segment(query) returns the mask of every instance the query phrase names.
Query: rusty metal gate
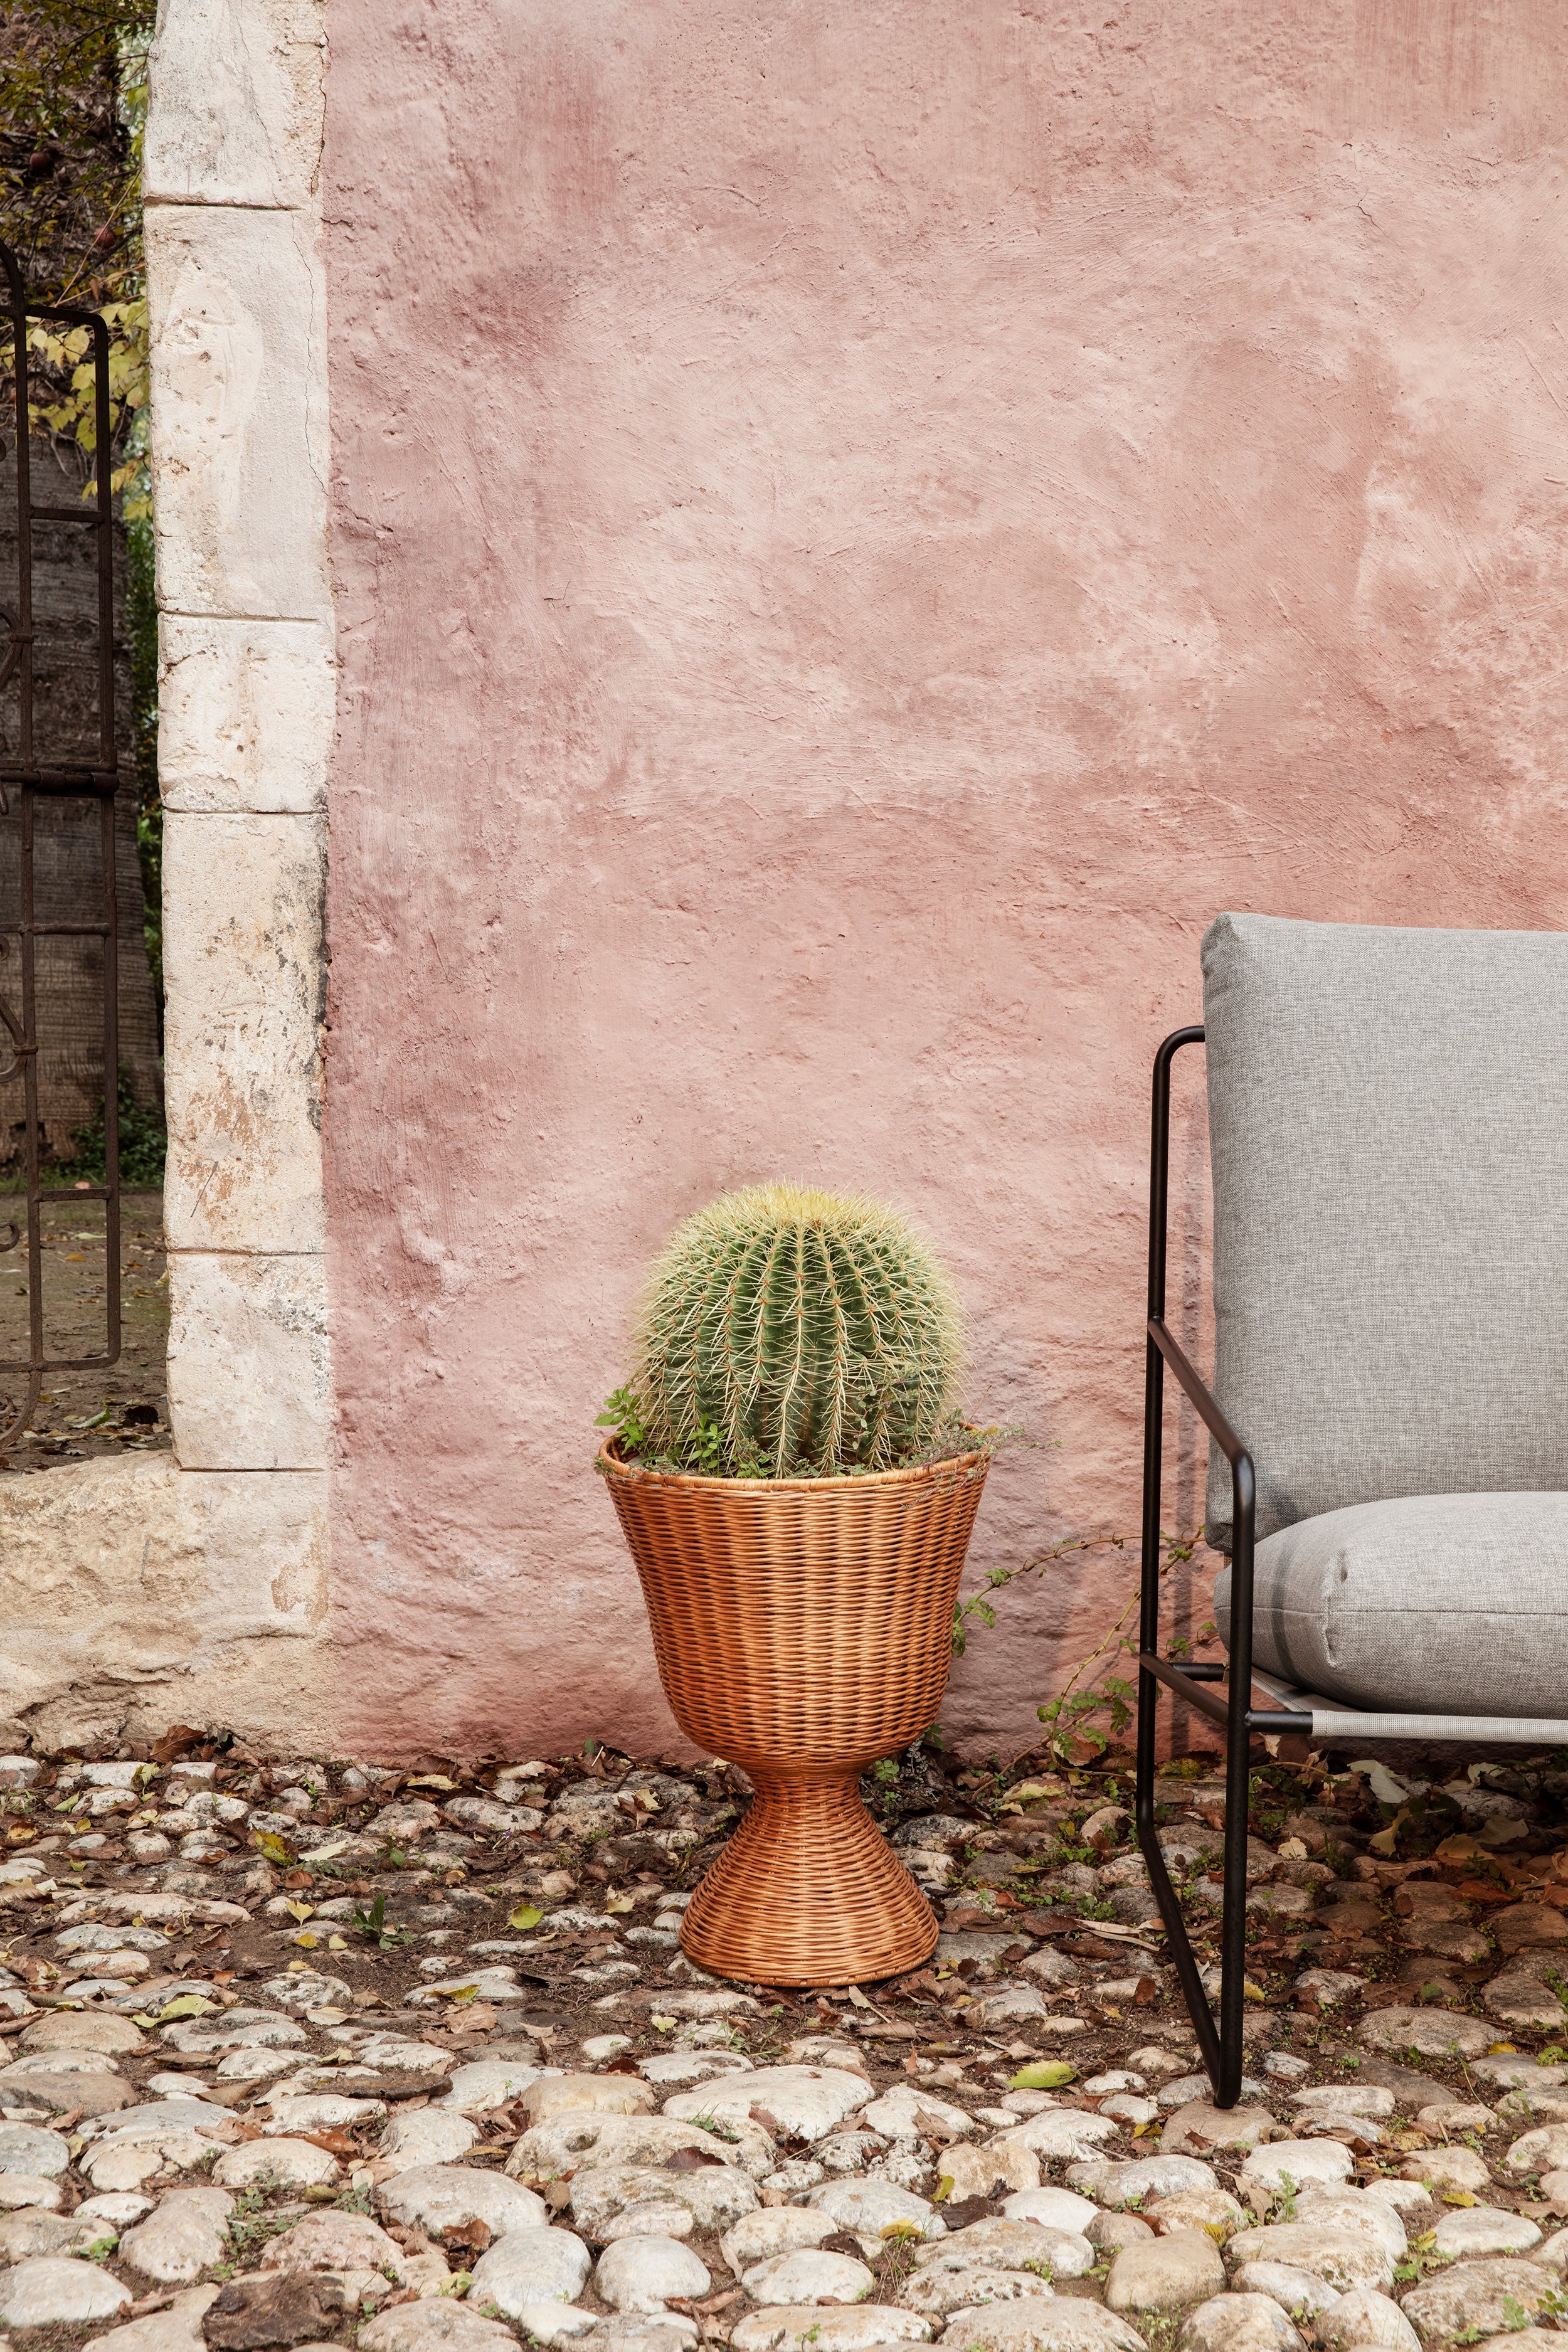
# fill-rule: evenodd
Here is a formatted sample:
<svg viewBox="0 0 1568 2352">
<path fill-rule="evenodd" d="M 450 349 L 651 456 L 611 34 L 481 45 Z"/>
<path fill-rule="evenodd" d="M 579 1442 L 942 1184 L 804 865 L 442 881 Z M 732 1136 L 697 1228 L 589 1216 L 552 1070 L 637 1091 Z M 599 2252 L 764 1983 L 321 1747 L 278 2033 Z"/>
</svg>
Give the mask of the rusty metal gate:
<svg viewBox="0 0 1568 2352">
<path fill-rule="evenodd" d="M 112 1366 L 121 1354 L 121 1258 L 118 1127 L 118 940 L 114 800 L 118 782 L 115 719 L 111 440 L 108 330 L 102 319 L 84 310 L 31 303 L 15 253 L 0 241 L 10 340 L 16 496 L 16 575 L 14 584 L 0 582 L 0 692 L 16 698 L 16 756 L 0 755 L 0 811 L 8 814 L 16 795 L 20 840 L 19 919 L 0 924 L 0 1053 L 12 1052 L 0 1083 L 21 1076 L 24 1089 L 28 1344 L 26 1359 L 0 1361 L 0 1459 L 29 1423 L 48 1373 Z M 37 942 L 49 937 L 98 938 L 102 944 L 103 1108 L 106 1181 L 102 1186 L 73 1186 L 73 1200 L 101 1199 L 106 1205 L 105 1352 L 82 1358 L 48 1354 L 42 1279 L 42 1192 L 37 1087 Z M 96 535 L 97 579 L 98 757 L 91 761 L 68 758 L 36 739 L 32 548 L 37 528 L 92 530 Z M 37 319 L 89 331 L 96 396 L 95 504 L 33 504 L 30 493 L 27 328 Z M 97 920 L 39 922 L 35 914 L 34 824 L 39 795 L 96 798 L 100 810 L 101 914 Z M 25 1230 L 15 1220 L 0 1222 L 0 1255 L 21 1247 Z"/>
</svg>

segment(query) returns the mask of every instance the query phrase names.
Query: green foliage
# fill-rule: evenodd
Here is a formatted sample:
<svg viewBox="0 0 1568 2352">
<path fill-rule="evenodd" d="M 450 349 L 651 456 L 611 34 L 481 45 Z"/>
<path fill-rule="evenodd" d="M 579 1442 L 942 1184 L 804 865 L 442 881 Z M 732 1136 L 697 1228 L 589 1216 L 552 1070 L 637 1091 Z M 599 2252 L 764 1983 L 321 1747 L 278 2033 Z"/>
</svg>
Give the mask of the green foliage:
<svg viewBox="0 0 1568 2352">
<path fill-rule="evenodd" d="M 157 1108 L 139 1103 L 130 1072 L 121 1067 L 118 1090 L 119 1162 L 121 1185 L 127 1190 L 155 1189 L 163 1182 L 167 1137 L 163 1119 Z M 106 1127 L 101 1114 L 86 1127 L 71 1130 L 77 1151 L 71 1160 L 60 1163 L 54 1173 L 61 1181 L 88 1181 L 100 1183 L 106 1181 Z"/>
<path fill-rule="evenodd" d="M 777 1182 L 729 1194 L 681 1224 L 654 1265 L 637 1318 L 632 1381 L 609 1402 L 626 1449 L 658 1462 L 731 1476 L 788 1477 L 844 1475 L 900 1466 L 942 1447 L 963 1359 L 959 1308 L 946 1273 L 904 1220 L 879 1203 Z"/>
<path fill-rule="evenodd" d="M 1136 1686 L 1127 1678 L 1107 1674 L 1095 1687 L 1057 1697 L 1038 1706 L 1037 1714 L 1047 1727 L 1047 1747 L 1056 1760 L 1069 1760 L 1072 1741 L 1088 1746 L 1094 1754 L 1102 1753 L 1110 1742 L 1100 1730 L 1091 1727 L 1097 1716 L 1109 1715 L 1110 1738 L 1119 1738 L 1131 1722 Z"/>
<path fill-rule="evenodd" d="M 156 0 L 14 0 L 7 11 L 4 65 L 0 69 L 0 184 L 4 188 L 5 230 L 36 299 L 98 311 L 109 326 L 115 490 L 128 523 L 151 512 L 143 433 L 149 355 L 142 239 L 141 176 L 148 51 Z M 29 331 L 31 424 L 89 457 L 96 446 L 96 421 L 88 331 L 41 320 Z"/>
</svg>

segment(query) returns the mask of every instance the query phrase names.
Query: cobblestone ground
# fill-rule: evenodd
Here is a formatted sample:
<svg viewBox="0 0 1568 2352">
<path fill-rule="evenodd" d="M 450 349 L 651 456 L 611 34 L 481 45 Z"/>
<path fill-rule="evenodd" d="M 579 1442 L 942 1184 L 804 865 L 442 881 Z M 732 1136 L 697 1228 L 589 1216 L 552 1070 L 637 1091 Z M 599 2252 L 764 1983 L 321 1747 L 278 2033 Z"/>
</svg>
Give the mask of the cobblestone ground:
<svg viewBox="0 0 1568 2352">
<path fill-rule="evenodd" d="M 959 1770 L 923 1748 L 867 1784 L 891 1838 L 945 1918 L 932 1962 L 898 1983 L 805 1993 L 713 1982 L 679 1955 L 679 1912 L 746 1801 L 739 1775 L 595 1757 L 408 1773 L 261 1759 L 174 1733 L 157 1751 L 0 1759 L 8 1853 L 1 1867 L 0 2326 L 18 2352 L 170 2352 L 357 2344 L 369 2352 L 580 2343 L 609 2352 L 775 2352 L 938 2340 L 960 2352 L 1246 2352 L 1538 2342 L 1568 2328 L 1567 1775 L 1562 1757 L 1415 1781 L 1375 1769 L 1261 1769 L 1254 1810 L 1248 2084 L 1234 2113 L 1209 2105 L 1129 1827 L 1125 1759 L 1083 1772 Z M 1208 1759 L 1167 1766 L 1160 1782 L 1163 1844 L 1211 1947 L 1224 1792 Z"/>
</svg>

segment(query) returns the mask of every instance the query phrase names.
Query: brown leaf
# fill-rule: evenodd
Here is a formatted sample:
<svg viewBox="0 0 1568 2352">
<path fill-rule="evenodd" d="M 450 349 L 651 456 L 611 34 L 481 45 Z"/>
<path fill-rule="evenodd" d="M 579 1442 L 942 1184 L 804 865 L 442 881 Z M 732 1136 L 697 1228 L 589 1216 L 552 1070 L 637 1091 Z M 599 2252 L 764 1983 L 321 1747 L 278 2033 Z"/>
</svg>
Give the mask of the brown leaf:
<svg viewBox="0 0 1568 2352">
<path fill-rule="evenodd" d="M 896 1989 L 900 1993 L 911 1998 L 922 1996 L 940 2002 L 943 1997 L 943 1989 L 931 1969 L 923 1969 L 900 1980 Z"/>
<path fill-rule="evenodd" d="M 152 1747 L 151 1759 L 161 1765 L 168 1765 L 193 1748 L 204 1743 L 206 1736 L 204 1731 L 186 1724 L 175 1724 Z"/>
<path fill-rule="evenodd" d="M 974 2222 L 994 2217 L 999 2209 L 989 2196 L 974 2195 L 966 2199 L 944 2205 L 942 2209 L 942 2219 L 949 2232 L 965 2228 Z"/>
<path fill-rule="evenodd" d="M 557 2179 L 549 2182 L 542 2193 L 547 2205 L 554 2212 L 563 2211 L 571 2205 L 571 2189 L 564 2179 Z"/>
<path fill-rule="evenodd" d="M 916 2106 L 914 2120 L 921 2135 L 939 2147 L 944 2147 L 961 2137 L 960 2131 L 948 2124 L 933 2111 L 921 2106 Z"/>
<path fill-rule="evenodd" d="M 476 2217 L 460 2225 L 448 2225 L 444 2231 L 444 2242 L 448 2247 L 460 2247 L 476 2254 L 485 2252 L 491 2242 L 491 2228 L 481 2219 Z"/>
<path fill-rule="evenodd" d="M 662 2168 L 679 2172 L 693 2170 L 707 2166 L 722 2164 L 723 2159 L 705 2149 L 692 2147 L 677 2150 L 664 2161 Z"/>
<path fill-rule="evenodd" d="M 748 2111 L 749 2117 L 776 2141 L 780 2136 L 780 2126 L 776 2118 L 768 2109 L 760 2105 L 752 2105 Z"/>
</svg>

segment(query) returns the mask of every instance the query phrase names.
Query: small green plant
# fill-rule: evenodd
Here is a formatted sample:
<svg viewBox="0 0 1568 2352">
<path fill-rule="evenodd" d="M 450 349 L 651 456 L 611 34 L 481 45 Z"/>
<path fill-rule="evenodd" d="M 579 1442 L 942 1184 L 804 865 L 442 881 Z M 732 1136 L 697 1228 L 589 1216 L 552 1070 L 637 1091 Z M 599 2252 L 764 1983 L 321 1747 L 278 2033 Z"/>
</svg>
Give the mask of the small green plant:
<svg viewBox="0 0 1568 2352">
<path fill-rule="evenodd" d="M 1504 2330 L 1508 2332 L 1519 2332 L 1531 2326 L 1531 2315 L 1525 2306 L 1510 2294 L 1505 2294 L 1502 2306 Z"/>
<path fill-rule="evenodd" d="M 951 1283 L 931 1249 L 894 1211 L 872 1202 L 778 1181 L 728 1194 L 680 1225 L 653 1266 L 637 1319 L 632 1378 L 608 1401 L 601 1424 L 617 1427 L 623 1454 L 715 1475 L 774 1477 L 828 1476 L 884 1469 L 961 1447 L 946 1443 L 963 1354 L 961 1318 Z"/>
<path fill-rule="evenodd" d="M 1096 1717 L 1109 1713 L 1110 1738 L 1120 1738 L 1131 1721 L 1136 1689 L 1130 1680 L 1109 1674 L 1093 1688 L 1058 1697 L 1040 1706 L 1037 1713 L 1047 1727 L 1047 1744 L 1053 1759 L 1067 1761 L 1070 1753 L 1069 1742 L 1076 1741 L 1089 1747 L 1093 1754 L 1104 1753 L 1110 1739 L 1091 1726 Z"/>
<path fill-rule="evenodd" d="M 270 2238 L 288 2229 L 299 2214 L 287 2209 L 268 2210 L 269 2188 L 255 2187 L 239 2191 L 226 2224 L 224 2259 L 215 2265 L 213 2274 L 223 2281 L 249 2267 L 260 2247 Z"/>
<path fill-rule="evenodd" d="M 688 2119 L 696 2127 L 713 2137 L 732 2144 L 738 2144 L 740 2136 L 729 2120 L 720 2116 L 712 2110 L 707 2110 Z"/>
<path fill-rule="evenodd" d="M 407 1941 L 407 1930 L 397 1927 L 387 1927 L 385 1917 L 386 1900 L 384 1893 L 377 1893 L 368 1912 L 357 1904 L 348 1924 L 352 1931 L 358 1933 L 374 1941 L 383 1951 L 395 1951 Z"/>
</svg>

